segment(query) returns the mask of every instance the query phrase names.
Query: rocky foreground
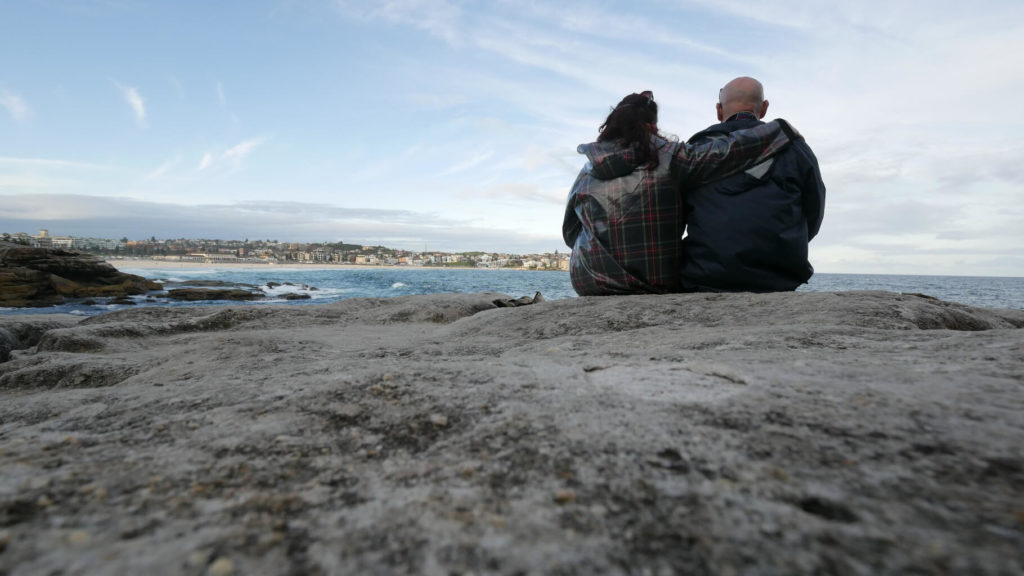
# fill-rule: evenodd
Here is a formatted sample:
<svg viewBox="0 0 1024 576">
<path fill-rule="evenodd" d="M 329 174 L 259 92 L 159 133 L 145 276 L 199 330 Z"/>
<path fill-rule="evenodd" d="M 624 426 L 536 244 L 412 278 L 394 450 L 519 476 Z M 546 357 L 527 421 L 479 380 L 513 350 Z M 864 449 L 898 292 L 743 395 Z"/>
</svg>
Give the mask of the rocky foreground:
<svg viewBox="0 0 1024 576">
<path fill-rule="evenodd" d="M 436 295 L 298 307 L 144 308 L 87 318 L 0 316 L 10 356 L 0 369 L 0 574 L 973 574 L 1021 574 L 1024 560 L 1024 311 L 978 309 L 919 296 L 875 292 L 584 297 L 504 309 L 501 294 Z"/>
</svg>

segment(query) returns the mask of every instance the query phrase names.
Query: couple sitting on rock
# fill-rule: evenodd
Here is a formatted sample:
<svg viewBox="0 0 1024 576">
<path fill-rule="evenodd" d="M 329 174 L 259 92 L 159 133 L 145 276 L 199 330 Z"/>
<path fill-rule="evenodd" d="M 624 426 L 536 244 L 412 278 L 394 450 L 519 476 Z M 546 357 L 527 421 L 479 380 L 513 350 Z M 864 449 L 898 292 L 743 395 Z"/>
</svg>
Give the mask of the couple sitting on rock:
<svg viewBox="0 0 1024 576">
<path fill-rule="evenodd" d="M 597 142 L 579 146 L 578 150 L 589 158 L 570 191 L 563 224 L 563 239 L 572 249 L 570 270 L 573 287 L 579 295 L 595 295 L 700 291 L 742 291 L 761 292 L 794 290 L 809 279 L 814 271 L 808 260 L 808 241 L 817 234 L 823 215 L 825 190 L 815 156 L 799 134 L 781 119 L 766 123 L 761 120 L 768 108 L 760 82 L 743 76 L 730 82 L 720 91 L 717 112 L 720 123 L 703 130 L 684 143 L 668 140 L 657 131 L 658 108 L 651 92 L 634 93 L 622 99 L 600 127 Z"/>
</svg>

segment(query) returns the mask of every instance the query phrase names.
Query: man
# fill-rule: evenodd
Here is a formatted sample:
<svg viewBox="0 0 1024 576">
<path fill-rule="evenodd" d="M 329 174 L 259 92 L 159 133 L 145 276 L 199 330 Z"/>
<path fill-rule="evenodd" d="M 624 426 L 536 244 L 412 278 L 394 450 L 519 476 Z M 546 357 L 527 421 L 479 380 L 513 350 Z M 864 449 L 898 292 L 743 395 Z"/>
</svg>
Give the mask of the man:
<svg viewBox="0 0 1024 576">
<path fill-rule="evenodd" d="M 684 192 L 687 228 L 683 240 L 681 283 L 684 291 L 741 291 L 762 292 L 794 290 L 812 276 L 814 270 L 808 260 L 808 242 L 817 234 L 823 217 L 825 190 L 816 158 L 802 138 L 779 154 L 746 171 Z M 733 79 L 720 91 L 716 114 L 720 122 L 694 135 L 688 142 L 694 144 L 722 137 L 736 130 L 760 125 L 769 105 L 760 82 L 747 76 Z"/>
</svg>

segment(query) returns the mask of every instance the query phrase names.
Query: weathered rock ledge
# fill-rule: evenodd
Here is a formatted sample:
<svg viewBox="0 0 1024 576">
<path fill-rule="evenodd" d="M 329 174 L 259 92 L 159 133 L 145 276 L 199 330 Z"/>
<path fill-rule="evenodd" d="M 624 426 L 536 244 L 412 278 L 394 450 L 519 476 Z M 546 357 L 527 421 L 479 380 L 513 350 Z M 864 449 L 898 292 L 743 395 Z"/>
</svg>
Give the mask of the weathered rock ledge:
<svg viewBox="0 0 1024 576">
<path fill-rule="evenodd" d="M 295 307 L 142 308 L 120 311 L 45 330 L 0 368 L 0 574 L 180 573 L 377 574 L 1020 574 L 1024 562 L 1024 311 L 980 309 L 918 297 L 876 292 L 585 297 L 499 309 L 497 294 L 437 295 Z"/>
</svg>

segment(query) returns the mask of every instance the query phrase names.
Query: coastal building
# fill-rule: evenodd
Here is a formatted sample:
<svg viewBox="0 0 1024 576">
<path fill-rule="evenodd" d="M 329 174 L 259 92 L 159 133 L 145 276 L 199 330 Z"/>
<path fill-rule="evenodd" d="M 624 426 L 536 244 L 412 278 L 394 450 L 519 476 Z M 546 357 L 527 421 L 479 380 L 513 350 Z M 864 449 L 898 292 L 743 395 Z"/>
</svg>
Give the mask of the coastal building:
<svg viewBox="0 0 1024 576">
<path fill-rule="evenodd" d="M 34 246 L 44 248 L 49 248 L 53 247 L 53 241 L 52 237 L 50 237 L 47 229 L 41 229 L 38 235 L 32 237 L 31 244 Z"/>
</svg>

